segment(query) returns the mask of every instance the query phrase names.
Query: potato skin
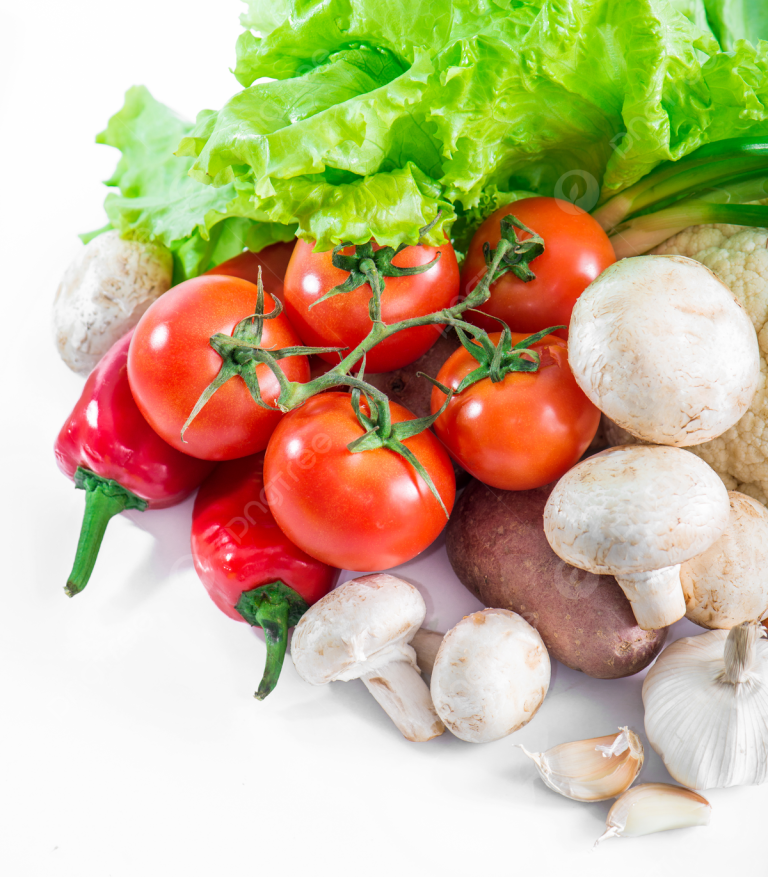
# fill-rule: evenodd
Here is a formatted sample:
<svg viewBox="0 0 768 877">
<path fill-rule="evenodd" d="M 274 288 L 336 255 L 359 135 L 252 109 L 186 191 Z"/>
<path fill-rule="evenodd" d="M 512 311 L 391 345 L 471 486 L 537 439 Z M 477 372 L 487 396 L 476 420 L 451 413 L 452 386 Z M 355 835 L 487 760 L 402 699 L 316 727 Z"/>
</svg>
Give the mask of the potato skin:
<svg viewBox="0 0 768 877">
<path fill-rule="evenodd" d="M 637 626 L 630 604 L 614 577 L 594 575 L 567 565 L 551 550 L 543 532 L 543 509 L 555 483 L 527 491 L 504 491 L 473 481 L 457 502 L 446 529 L 446 540 L 448 556 L 455 573 L 469 591 L 488 607 L 508 609 L 522 615 L 540 634 L 551 656 L 567 666 L 597 678 L 619 678 L 635 674 L 649 665 L 662 649 L 668 630 L 644 631 Z"/>
</svg>

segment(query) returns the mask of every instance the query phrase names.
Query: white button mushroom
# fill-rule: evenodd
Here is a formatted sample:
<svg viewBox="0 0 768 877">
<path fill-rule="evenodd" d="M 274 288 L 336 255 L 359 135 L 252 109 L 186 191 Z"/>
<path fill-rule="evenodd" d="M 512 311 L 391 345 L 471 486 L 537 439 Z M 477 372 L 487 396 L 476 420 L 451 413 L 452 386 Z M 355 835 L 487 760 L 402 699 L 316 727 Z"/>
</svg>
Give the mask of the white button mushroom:
<svg viewBox="0 0 768 877">
<path fill-rule="evenodd" d="M 768 613 L 768 510 L 757 500 L 732 490 L 729 494 L 731 508 L 728 526 L 723 534 L 706 551 L 682 564 L 680 575 L 687 607 L 686 618 L 703 627 L 713 629 L 729 629 L 747 621 L 762 620 Z"/>
<path fill-rule="evenodd" d="M 748 409 L 760 379 L 760 352 L 752 322 L 729 289 L 703 264 L 681 256 L 642 256 L 621 260 L 604 271 L 576 301 L 569 329 L 569 363 L 575 378 L 590 400 L 616 423 L 634 435 L 649 442 L 682 447 L 699 444 L 719 436 L 739 420 Z"/>
<path fill-rule="evenodd" d="M 729 496 L 719 477 L 706 463 L 687 451 L 655 444 L 614 447 L 579 463 L 560 480 L 547 501 L 544 512 L 544 532 L 553 550 L 567 563 L 590 572 L 614 575 L 629 600 L 640 628 L 648 630 L 666 627 L 685 615 L 686 608 L 680 578 L 680 563 L 706 550 L 723 532 L 729 519 Z"/>
<path fill-rule="evenodd" d="M 468 742 L 488 742 L 505 737 L 528 723 L 542 704 L 549 686 L 551 669 L 548 653 L 538 632 L 519 615 L 505 609 L 486 609 L 467 616 L 446 634 L 440 647 L 432 670 L 431 687 L 433 702 L 439 716 L 453 734 Z"/>
<path fill-rule="evenodd" d="M 295 627 L 291 647 L 291 655 L 298 674 L 310 684 L 319 685 L 334 681 L 347 681 L 360 678 L 406 738 L 415 742 L 423 742 L 443 733 L 444 727 L 433 707 L 429 689 L 420 675 L 414 650 L 409 644 L 425 618 L 426 608 L 423 598 L 417 589 L 403 580 L 389 574 L 373 574 L 345 582 L 311 607 Z"/>
<path fill-rule="evenodd" d="M 61 358 L 75 372 L 87 375 L 112 345 L 134 327 L 148 307 L 171 286 L 173 263 L 171 252 L 161 245 L 122 240 L 118 231 L 109 231 L 92 240 L 66 270 L 56 293 L 53 312 L 55 339 Z"/>
</svg>

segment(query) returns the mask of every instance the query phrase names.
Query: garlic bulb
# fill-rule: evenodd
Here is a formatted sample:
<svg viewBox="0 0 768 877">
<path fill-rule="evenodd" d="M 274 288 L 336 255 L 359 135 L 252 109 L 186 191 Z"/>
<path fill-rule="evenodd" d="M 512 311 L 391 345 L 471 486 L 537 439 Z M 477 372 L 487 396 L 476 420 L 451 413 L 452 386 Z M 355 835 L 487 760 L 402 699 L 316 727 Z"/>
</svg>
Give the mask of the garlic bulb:
<svg viewBox="0 0 768 877">
<path fill-rule="evenodd" d="M 624 793 L 612 806 L 606 819 L 606 831 L 595 843 L 596 847 L 602 840 L 612 837 L 635 837 L 667 830 L 709 824 L 711 813 L 711 806 L 705 798 L 687 789 L 663 783 L 649 783 L 640 785 Z"/>
<path fill-rule="evenodd" d="M 617 733 L 606 736 L 561 744 L 542 753 L 531 753 L 520 744 L 515 744 L 532 760 L 546 785 L 563 796 L 579 801 L 594 802 L 613 798 L 625 791 L 637 777 L 642 767 L 644 756 L 642 744 L 637 736 L 626 727 L 622 727 Z"/>
<path fill-rule="evenodd" d="M 746 622 L 727 631 L 717 630 L 679 640 L 665 649 L 646 677 L 642 691 L 645 710 L 645 728 L 650 743 L 662 758 L 672 778 L 691 788 L 703 789 L 762 783 L 768 774 L 768 642 L 760 638 L 766 631 L 756 623 Z"/>
</svg>

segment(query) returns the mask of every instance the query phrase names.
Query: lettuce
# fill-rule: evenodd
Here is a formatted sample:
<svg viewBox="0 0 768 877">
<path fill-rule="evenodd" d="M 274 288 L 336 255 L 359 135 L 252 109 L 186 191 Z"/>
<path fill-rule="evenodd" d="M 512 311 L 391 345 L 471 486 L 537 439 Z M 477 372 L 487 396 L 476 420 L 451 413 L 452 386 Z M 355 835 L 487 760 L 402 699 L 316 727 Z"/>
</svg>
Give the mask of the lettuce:
<svg viewBox="0 0 768 877">
<path fill-rule="evenodd" d="M 151 96 L 147 89 L 139 86 L 127 91 L 123 108 L 111 118 L 106 129 L 97 136 L 97 142 L 118 148 L 122 154 L 114 174 L 105 184 L 118 191 L 108 193 L 104 205 L 110 224 L 82 238 L 86 242 L 96 235 L 111 228 L 117 229 L 127 238 L 160 242 L 170 248 L 174 256 L 174 283 L 194 276 L 248 248 L 257 250 L 276 241 L 293 239 L 295 226 L 272 223 L 259 223 L 228 212 L 227 205 L 237 196 L 234 186 L 215 188 L 201 185 L 188 176 L 191 161 L 174 156 L 175 148 L 191 126 Z"/>
<path fill-rule="evenodd" d="M 764 0 L 700 0 L 704 5 L 708 23 L 723 49 L 730 50 L 734 48 L 738 40 L 745 39 L 755 43 L 762 39 L 768 39 L 768 6 Z"/>
<path fill-rule="evenodd" d="M 174 119 L 158 133 L 158 118 L 171 115 L 142 91 L 138 121 L 155 131 L 151 150 L 142 153 L 135 134 L 125 135 L 129 101 L 103 141 L 123 149 L 123 159 L 112 182 L 122 193 L 107 200 L 109 220 L 124 232 L 172 241 L 185 273 L 240 244 L 255 247 L 296 232 L 325 250 L 342 241 L 417 242 L 422 227 L 441 214 L 427 241 L 436 242 L 449 230 L 461 250 L 487 212 L 528 192 L 569 198 L 587 209 L 640 179 L 663 160 L 676 160 L 706 143 L 737 136 L 768 134 L 768 43 L 752 44 L 738 36 L 759 35 L 765 17 L 746 0 L 633 0 L 632 4 L 602 0 L 402 0 L 249 0 L 235 73 L 244 88 L 217 111 L 203 111 L 192 128 Z"/>
</svg>

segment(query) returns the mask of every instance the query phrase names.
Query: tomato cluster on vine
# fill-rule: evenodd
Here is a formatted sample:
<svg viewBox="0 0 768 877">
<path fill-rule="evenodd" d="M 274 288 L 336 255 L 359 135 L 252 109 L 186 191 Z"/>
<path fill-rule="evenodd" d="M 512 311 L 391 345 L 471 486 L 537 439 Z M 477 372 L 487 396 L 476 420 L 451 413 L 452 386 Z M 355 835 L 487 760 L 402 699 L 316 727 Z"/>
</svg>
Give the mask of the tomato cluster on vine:
<svg viewBox="0 0 768 877">
<path fill-rule="evenodd" d="M 504 489 L 532 489 L 562 476 L 583 454 L 598 426 L 599 414 L 580 390 L 568 367 L 566 341 L 550 333 L 564 334 L 577 295 L 609 262 L 610 244 L 593 219 L 572 205 L 546 198 L 531 198 L 503 208 L 484 222 L 470 247 L 461 276 L 452 244 L 391 247 L 341 244 L 331 252 L 315 253 L 311 242 L 298 240 L 287 264 L 282 290 L 270 275 L 266 295 L 260 266 L 270 262 L 242 256 L 208 274 L 179 284 L 151 306 L 137 326 L 129 352 L 128 375 L 136 403 L 152 427 L 173 447 L 205 460 L 230 460 L 266 449 L 264 491 L 273 515 L 290 540 L 319 561 L 354 570 L 388 569 L 423 551 L 442 530 L 455 496 L 454 461 L 478 479 Z M 405 367 L 425 353 L 447 326 L 454 328 L 461 345 L 433 379 L 431 415 L 418 418 L 365 381 L 365 375 Z M 309 355 L 325 360 L 325 372 L 310 380 Z M 283 244 L 275 258 L 285 261 Z"/>
</svg>

